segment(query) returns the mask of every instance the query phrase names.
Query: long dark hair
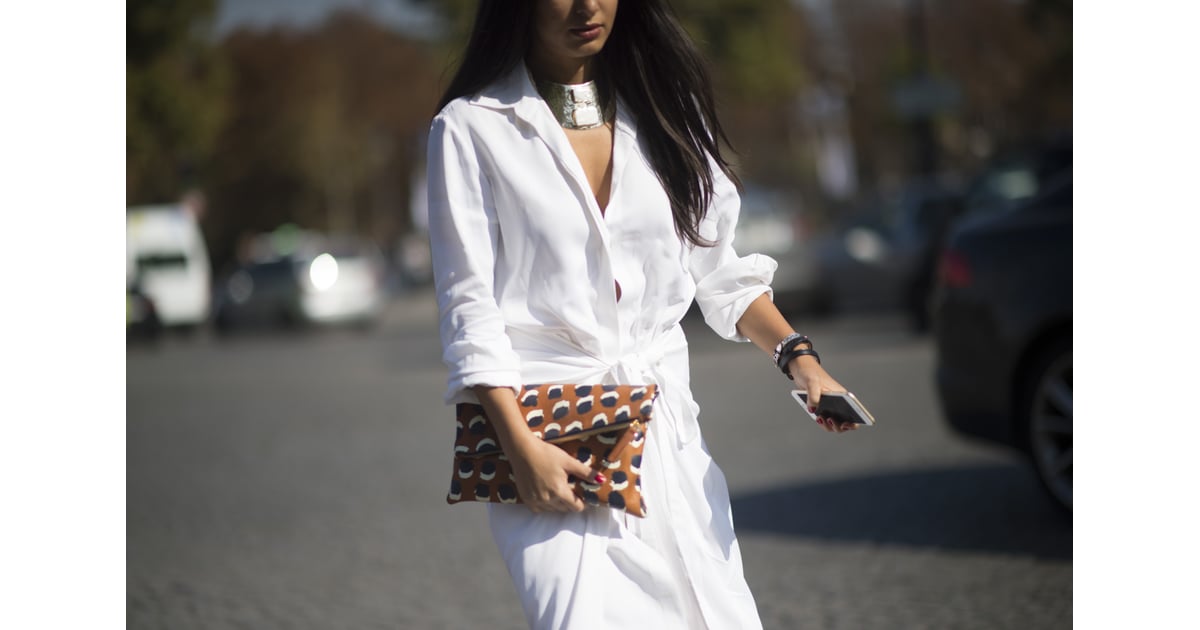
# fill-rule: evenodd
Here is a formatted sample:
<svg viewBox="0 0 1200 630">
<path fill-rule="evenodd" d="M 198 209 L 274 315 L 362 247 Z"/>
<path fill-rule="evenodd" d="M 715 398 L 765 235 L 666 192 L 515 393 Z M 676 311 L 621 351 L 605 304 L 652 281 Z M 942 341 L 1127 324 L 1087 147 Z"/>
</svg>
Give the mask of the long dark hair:
<svg viewBox="0 0 1200 630">
<path fill-rule="evenodd" d="M 697 246 L 713 245 L 700 235 L 699 226 L 712 199 L 714 182 L 709 156 L 738 187 L 741 182 L 721 153 L 720 143 L 730 146 L 717 117 L 708 69 L 703 57 L 675 17 L 667 0 L 633 0 L 621 3 L 609 38 L 598 57 L 600 71 L 637 121 L 639 138 L 643 141 L 650 164 L 668 195 L 676 231 L 680 237 Z M 533 0 L 480 0 L 463 61 L 438 104 L 438 111 L 455 98 L 475 94 L 513 69 L 525 56 L 531 41 Z"/>
</svg>

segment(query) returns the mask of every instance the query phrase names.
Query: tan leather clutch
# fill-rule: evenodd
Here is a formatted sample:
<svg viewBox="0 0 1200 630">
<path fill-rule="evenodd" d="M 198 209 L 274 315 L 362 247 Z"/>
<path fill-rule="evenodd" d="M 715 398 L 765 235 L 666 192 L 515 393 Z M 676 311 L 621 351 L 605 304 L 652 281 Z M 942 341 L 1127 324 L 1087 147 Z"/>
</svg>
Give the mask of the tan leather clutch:
<svg viewBox="0 0 1200 630">
<path fill-rule="evenodd" d="M 657 385 L 604 385 L 541 384 L 525 386 L 517 401 L 529 430 L 540 439 L 552 443 L 605 475 L 606 481 L 598 485 L 591 480 L 574 480 L 574 491 L 587 505 L 611 507 L 639 517 L 646 515 L 646 506 L 641 493 L 641 466 L 647 428 L 659 390 Z M 508 457 L 501 451 L 495 428 L 481 405 L 463 403 L 456 406 L 457 430 L 454 451 L 454 471 L 447 503 L 472 502 L 521 503 Z"/>
</svg>

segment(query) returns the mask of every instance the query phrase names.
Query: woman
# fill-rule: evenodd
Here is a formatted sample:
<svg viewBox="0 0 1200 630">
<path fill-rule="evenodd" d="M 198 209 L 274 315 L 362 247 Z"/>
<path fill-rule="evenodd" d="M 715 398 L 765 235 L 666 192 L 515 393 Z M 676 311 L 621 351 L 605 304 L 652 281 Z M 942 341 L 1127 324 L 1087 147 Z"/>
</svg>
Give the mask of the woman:
<svg viewBox="0 0 1200 630">
<path fill-rule="evenodd" d="M 428 176 L 431 236 L 445 360 L 451 371 L 446 401 L 482 403 L 512 464 L 523 505 L 488 504 L 491 532 L 512 576 L 531 628 L 637 627 L 743 629 L 762 625 L 743 575 L 725 480 L 704 446 L 689 383 L 687 343 L 679 323 L 695 298 L 711 328 L 728 340 L 751 341 L 768 353 L 790 340 L 781 366 L 817 401 L 821 391 L 842 390 L 772 304 L 769 284 L 777 264 L 763 255 L 738 256 L 731 246 L 739 205 L 734 176 L 718 145 L 723 137 L 703 61 L 662 0 L 594 0 L 482 0 L 462 65 L 447 90 L 431 127 Z M 570 478 L 594 479 L 597 472 L 526 431 L 515 398 L 522 383 L 658 383 L 661 389 L 647 439 L 641 477 L 649 511 L 643 520 L 606 507 L 587 508 L 571 489 Z M 821 419 L 824 429 L 839 432 L 853 427 Z"/>
</svg>

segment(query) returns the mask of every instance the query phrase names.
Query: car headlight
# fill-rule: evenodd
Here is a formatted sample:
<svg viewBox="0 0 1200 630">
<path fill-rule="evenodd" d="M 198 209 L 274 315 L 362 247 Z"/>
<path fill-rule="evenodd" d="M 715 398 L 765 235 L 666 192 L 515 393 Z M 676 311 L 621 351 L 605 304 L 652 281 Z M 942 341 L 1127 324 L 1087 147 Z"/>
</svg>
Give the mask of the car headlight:
<svg viewBox="0 0 1200 630">
<path fill-rule="evenodd" d="M 336 282 L 338 278 L 338 264 L 335 258 L 326 252 L 313 259 L 309 267 L 309 278 L 312 285 L 317 291 L 323 291 L 333 286 Z"/>
</svg>

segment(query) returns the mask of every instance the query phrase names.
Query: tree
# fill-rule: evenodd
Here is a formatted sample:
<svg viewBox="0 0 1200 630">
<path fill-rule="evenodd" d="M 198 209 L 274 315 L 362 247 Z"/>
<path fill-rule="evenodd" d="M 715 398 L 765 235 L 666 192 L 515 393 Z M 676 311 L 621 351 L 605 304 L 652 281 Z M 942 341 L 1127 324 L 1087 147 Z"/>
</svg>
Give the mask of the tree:
<svg viewBox="0 0 1200 630">
<path fill-rule="evenodd" d="M 220 44 L 231 68 L 230 113 L 219 137 L 211 166 L 210 207 L 206 230 L 217 261 L 232 259 L 234 244 L 242 234 L 274 229 L 285 222 L 311 229 L 368 235 L 387 250 L 399 235 L 410 229 L 409 208 L 413 175 L 424 155 L 424 139 L 436 100 L 436 73 L 425 46 L 351 11 L 335 14 L 315 29 L 238 30 Z"/>
<path fill-rule="evenodd" d="M 128 0 L 127 5 L 127 61 L 126 74 L 127 94 L 126 147 L 127 205 L 178 199 L 186 189 L 201 185 L 225 113 L 224 102 L 227 75 L 225 65 L 208 38 L 209 25 L 214 9 L 214 0 Z"/>
</svg>

